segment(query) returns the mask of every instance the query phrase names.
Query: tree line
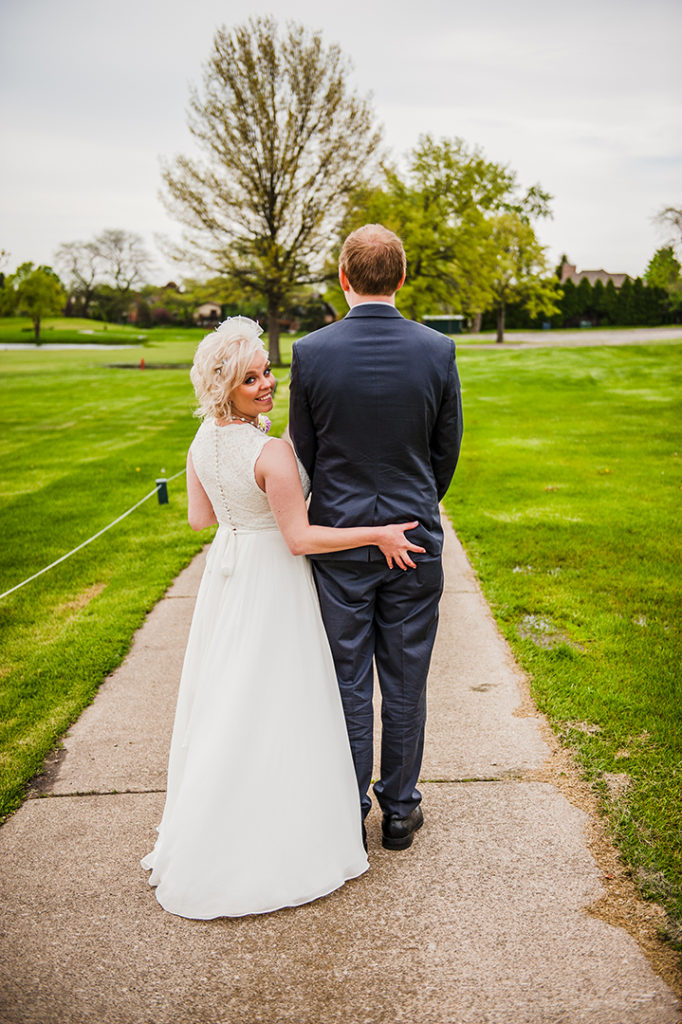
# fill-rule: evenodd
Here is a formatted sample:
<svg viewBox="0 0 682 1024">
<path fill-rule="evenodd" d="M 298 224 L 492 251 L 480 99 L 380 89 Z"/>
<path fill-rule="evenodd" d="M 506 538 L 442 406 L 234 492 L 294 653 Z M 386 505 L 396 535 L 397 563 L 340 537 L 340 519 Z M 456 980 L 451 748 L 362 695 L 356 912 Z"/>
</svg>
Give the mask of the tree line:
<svg viewBox="0 0 682 1024">
<path fill-rule="evenodd" d="M 52 268 L 23 264 L 0 288 L 0 311 L 22 311 L 32 315 L 37 338 L 41 317 L 64 307 L 67 313 L 116 320 L 133 313 L 143 327 L 158 322 L 187 322 L 200 299 L 261 316 L 266 321 L 271 360 L 278 364 L 280 322 L 293 307 L 313 308 L 323 290 L 339 312 L 345 307 L 336 281 L 336 259 L 343 237 L 357 225 L 378 220 L 402 237 L 408 260 L 408 281 L 397 297 L 400 310 L 413 319 L 440 313 L 464 314 L 473 329 L 492 325 L 500 342 L 506 326 L 571 325 L 589 319 L 605 323 L 667 322 L 679 316 L 680 269 L 672 245 L 657 252 L 644 277 L 622 287 L 561 284 L 537 236 L 538 222 L 551 215 L 551 196 L 538 184 L 523 188 L 513 170 L 457 137 L 438 139 L 424 134 L 399 166 L 385 154 L 369 98 L 359 96 L 349 87 L 350 66 L 337 45 L 325 46 L 321 34 L 291 22 L 283 30 L 271 16 L 216 31 L 201 85 L 191 90 L 187 123 L 198 151 L 164 161 L 162 198 L 170 214 L 183 226 L 180 242 L 166 244 L 167 255 L 196 268 L 197 277 L 160 289 L 146 284 L 154 265 L 139 235 L 121 230 L 105 230 L 90 241 L 64 243 L 54 258 L 63 282 Z M 669 207 L 660 216 L 682 236 L 682 211 Z"/>
<path fill-rule="evenodd" d="M 561 284 L 555 312 L 550 316 L 533 316 L 528 308 L 519 303 L 511 303 L 507 310 L 507 326 L 511 329 L 539 329 L 545 326 L 556 328 L 623 326 L 652 326 L 680 323 L 682 319 L 682 269 L 671 245 L 660 248 L 652 258 L 643 276 L 632 279 L 628 277 L 618 289 L 612 280 L 591 282 L 584 276 L 576 286 L 570 278 Z M 482 320 L 482 330 L 493 330 L 495 326 L 493 315 L 487 313 Z M 557 280 L 560 279 L 561 263 L 556 270 Z"/>
</svg>

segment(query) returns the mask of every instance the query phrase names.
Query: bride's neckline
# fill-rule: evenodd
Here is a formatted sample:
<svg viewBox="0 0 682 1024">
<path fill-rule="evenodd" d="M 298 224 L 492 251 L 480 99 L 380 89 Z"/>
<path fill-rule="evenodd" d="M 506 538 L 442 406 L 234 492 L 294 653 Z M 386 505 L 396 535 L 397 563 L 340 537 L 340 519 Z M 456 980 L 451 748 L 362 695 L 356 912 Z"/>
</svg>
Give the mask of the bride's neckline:
<svg viewBox="0 0 682 1024">
<path fill-rule="evenodd" d="M 244 420 L 239 420 L 235 419 L 229 421 L 221 422 L 215 419 L 213 421 L 214 425 L 221 428 L 233 426 L 237 425 L 239 426 L 243 425 L 247 426 L 251 426 L 258 429 L 257 424 L 250 421 Z"/>
</svg>

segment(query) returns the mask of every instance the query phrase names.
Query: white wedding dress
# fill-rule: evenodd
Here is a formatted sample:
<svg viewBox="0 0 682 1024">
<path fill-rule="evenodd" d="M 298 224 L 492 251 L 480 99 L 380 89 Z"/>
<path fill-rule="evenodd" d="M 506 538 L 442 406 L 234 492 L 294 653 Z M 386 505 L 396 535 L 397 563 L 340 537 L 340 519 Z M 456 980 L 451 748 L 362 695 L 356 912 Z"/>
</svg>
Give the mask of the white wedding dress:
<svg viewBox="0 0 682 1024">
<path fill-rule="evenodd" d="M 292 555 L 276 526 L 266 497 L 255 482 L 254 465 L 269 438 L 249 424 L 220 426 L 209 420 L 201 425 L 191 447 L 194 468 L 213 505 L 219 524 L 199 589 L 181 679 L 170 751 L 166 802 L 155 848 L 142 862 L 161 905 L 172 914 L 198 919 L 263 913 L 315 900 L 367 870 L 368 863 L 362 842 L 359 796 L 334 669 L 307 558 Z"/>
</svg>

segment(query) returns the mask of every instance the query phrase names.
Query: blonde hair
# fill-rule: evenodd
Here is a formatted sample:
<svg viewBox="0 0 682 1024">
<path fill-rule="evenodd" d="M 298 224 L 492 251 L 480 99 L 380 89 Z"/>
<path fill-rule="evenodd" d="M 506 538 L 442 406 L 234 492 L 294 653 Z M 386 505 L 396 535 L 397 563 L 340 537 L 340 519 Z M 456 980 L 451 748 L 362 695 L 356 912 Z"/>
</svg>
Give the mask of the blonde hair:
<svg viewBox="0 0 682 1024">
<path fill-rule="evenodd" d="M 243 382 L 255 356 L 259 353 L 267 353 L 260 337 L 262 329 L 257 322 L 242 316 L 226 318 L 212 333 L 205 336 L 197 347 L 190 376 L 199 405 L 195 411 L 198 417 L 231 418 L 229 396 L 235 388 Z"/>
<path fill-rule="evenodd" d="M 395 293 L 406 270 L 406 258 L 402 242 L 396 234 L 379 224 L 368 224 L 354 231 L 346 238 L 341 251 L 339 264 L 353 289 L 358 295 L 391 295 Z"/>
</svg>

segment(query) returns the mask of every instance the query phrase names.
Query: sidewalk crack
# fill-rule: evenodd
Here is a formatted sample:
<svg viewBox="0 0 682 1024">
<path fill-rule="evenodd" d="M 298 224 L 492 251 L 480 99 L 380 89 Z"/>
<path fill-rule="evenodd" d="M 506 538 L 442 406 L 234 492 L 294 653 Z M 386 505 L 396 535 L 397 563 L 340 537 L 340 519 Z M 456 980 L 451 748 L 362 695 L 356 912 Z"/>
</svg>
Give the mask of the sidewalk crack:
<svg viewBox="0 0 682 1024">
<path fill-rule="evenodd" d="M 45 792 L 31 794 L 27 800 L 35 800 L 98 796 L 138 795 L 166 793 L 166 788 L 148 788 L 150 789 L 96 790 L 73 791 L 64 793 Z"/>
</svg>

